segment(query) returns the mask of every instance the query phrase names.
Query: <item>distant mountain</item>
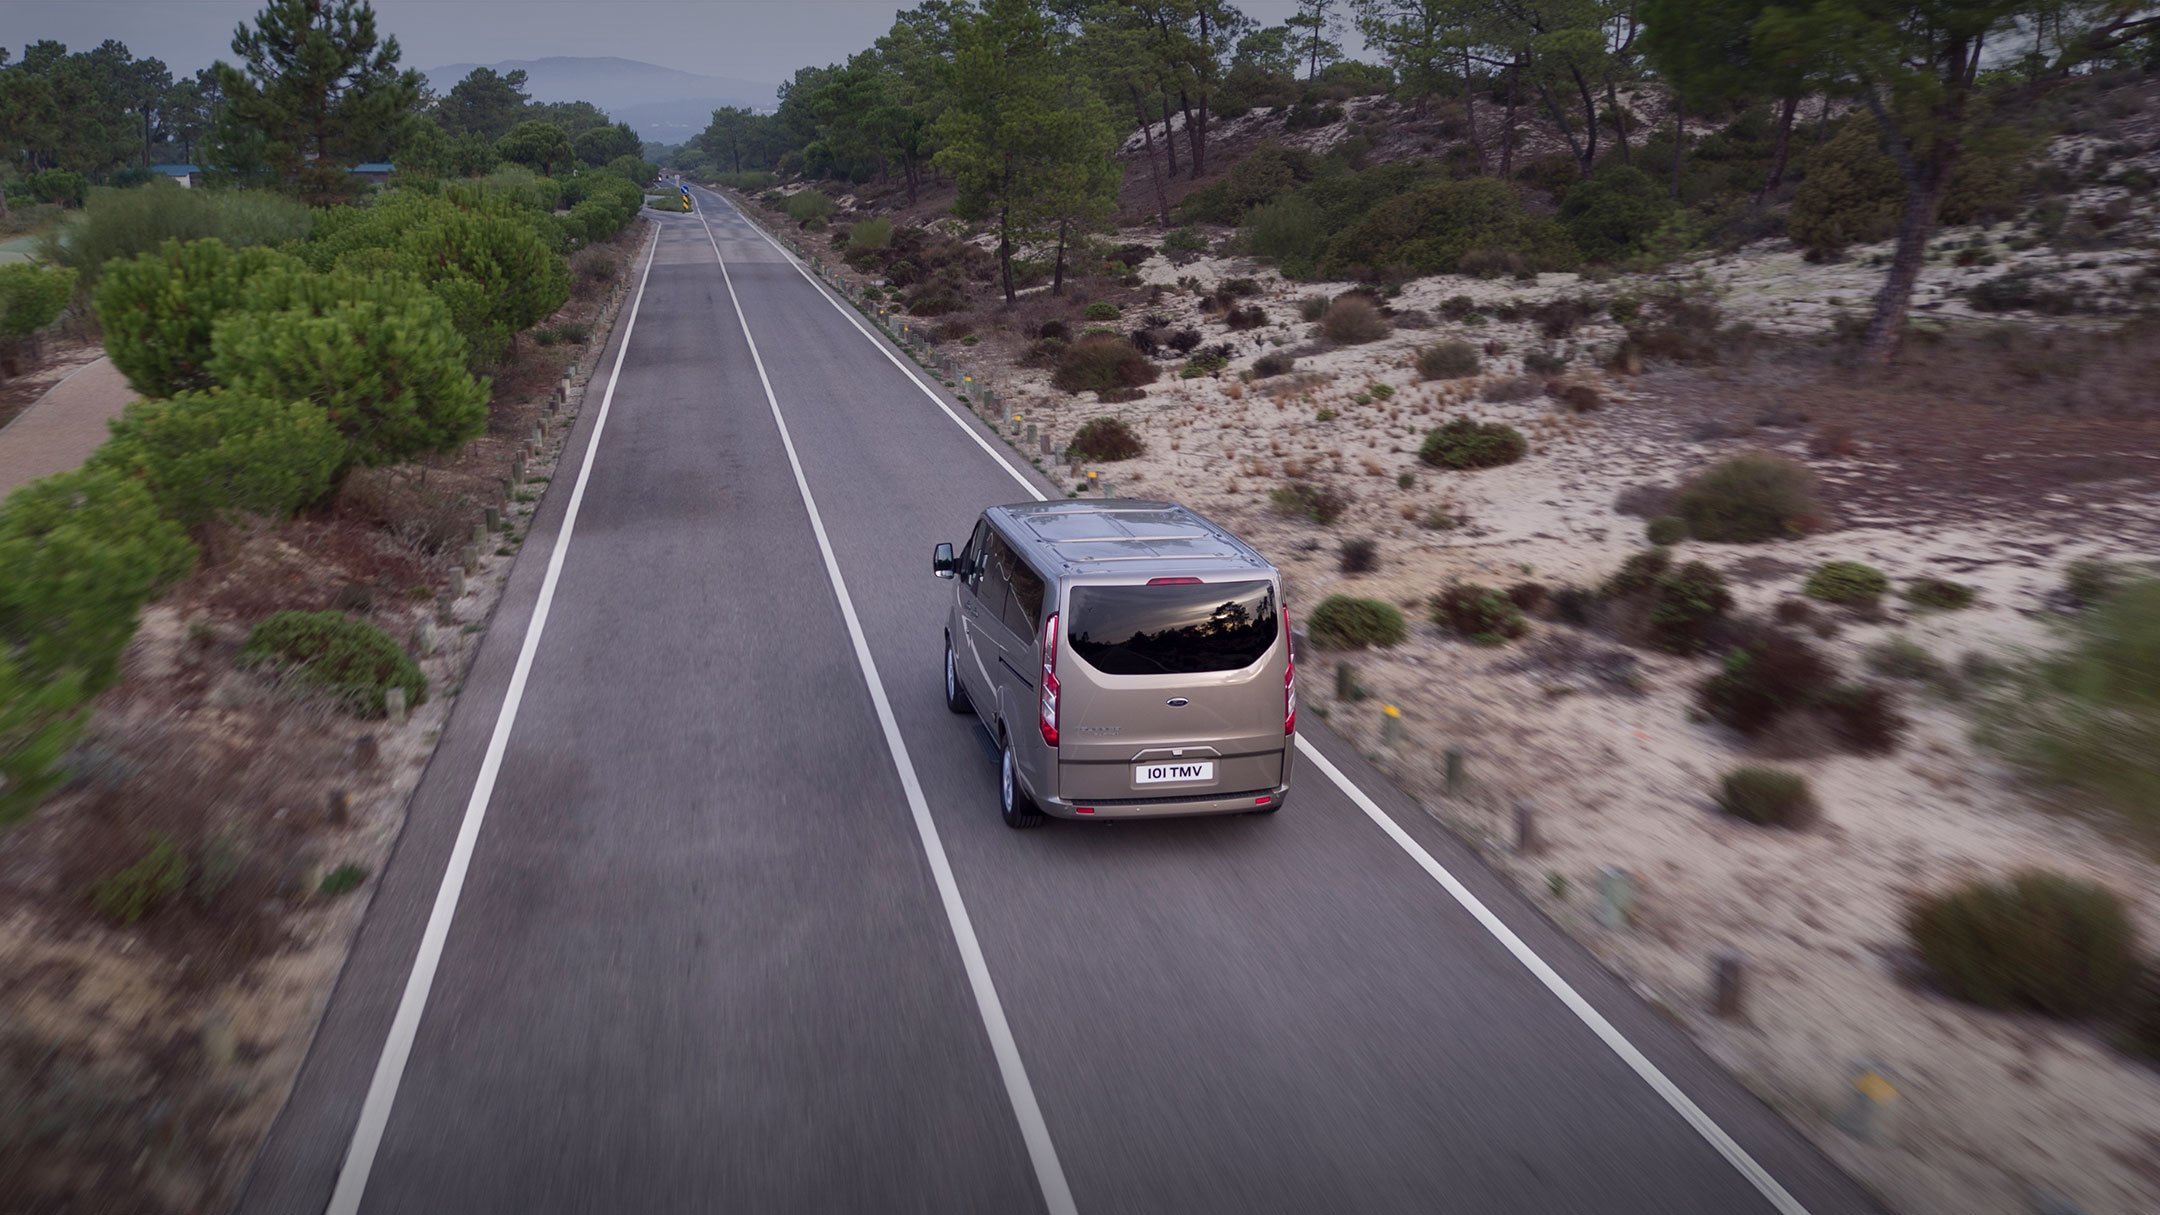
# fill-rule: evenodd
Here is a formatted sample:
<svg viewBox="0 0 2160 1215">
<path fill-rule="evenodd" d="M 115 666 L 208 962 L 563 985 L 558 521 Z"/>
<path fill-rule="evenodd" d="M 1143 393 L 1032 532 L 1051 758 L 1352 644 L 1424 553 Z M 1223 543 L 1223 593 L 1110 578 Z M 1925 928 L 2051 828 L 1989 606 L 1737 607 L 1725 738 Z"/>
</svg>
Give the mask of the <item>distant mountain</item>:
<svg viewBox="0 0 2160 1215">
<path fill-rule="evenodd" d="M 629 123 L 645 139 L 676 144 L 704 130 L 714 109 L 726 106 L 745 106 L 768 112 L 775 104 L 776 86 L 769 83 L 700 75 L 633 60 L 611 57 L 553 57 L 526 61 L 507 61 L 485 65 L 462 63 L 424 70 L 435 92 L 446 93 L 460 80 L 481 65 L 501 74 L 520 69 L 527 73 L 526 92 L 538 102 L 588 101 L 608 112 L 612 118 Z"/>
</svg>

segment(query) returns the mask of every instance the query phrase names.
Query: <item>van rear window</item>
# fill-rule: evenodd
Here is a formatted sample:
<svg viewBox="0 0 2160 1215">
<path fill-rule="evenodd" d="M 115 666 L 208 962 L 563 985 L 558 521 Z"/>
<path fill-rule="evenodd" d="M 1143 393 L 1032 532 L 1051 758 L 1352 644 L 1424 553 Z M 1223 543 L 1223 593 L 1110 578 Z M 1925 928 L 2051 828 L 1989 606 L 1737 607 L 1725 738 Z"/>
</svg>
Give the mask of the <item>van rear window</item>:
<svg viewBox="0 0 2160 1215">
<path fill-rule="evenodd" d="M 1067 636 L 1073 651 L 1095 669 L 1114 676 L 1239 670 L 1259 660 L 1275 642 L 1279 629 L 1279 612 L 1272 583 L 1262 580 L 1224 583 L 1108 586 L 1083 584 L 1072 589 Z"/>
</svg>

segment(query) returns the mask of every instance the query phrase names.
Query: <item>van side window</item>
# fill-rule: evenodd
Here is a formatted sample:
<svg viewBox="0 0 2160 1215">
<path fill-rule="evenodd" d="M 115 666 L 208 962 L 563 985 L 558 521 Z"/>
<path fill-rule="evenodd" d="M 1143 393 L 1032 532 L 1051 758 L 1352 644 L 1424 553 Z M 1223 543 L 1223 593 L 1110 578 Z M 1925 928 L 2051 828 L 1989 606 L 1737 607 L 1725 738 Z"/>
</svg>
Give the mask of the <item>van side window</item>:
<svg viewBox="0 0 2160 1215">
<path fill-rule="evenodd" d="M 1045 586 L 1043 578 L 1018 555 L 1008 552 L 1011 595 L 1004 612 L 1005 623 L 1024 640 L 1033 640 L 1041 622 L 1041 609 Z"/>
<path fill-rule="evenodd" d="M 991 617 L 1003 620 L 1006 613 L 1006 605 L 1010 595 L 1007 570 L 1011 561 L 1010 551 L 1002 539 L 991 533 L 987 537 L 984 553 L 975 582 L 976 593 L 983 608 Z"/>
<path fill-rule="evenodd" d="M 971 538 L 964 550 L 961 560 L 961 577 L 972 589 L 979 584 L 987 559 L 987 543 L 991 533 L 987 520 L 979 520 Z"/>
</svg>

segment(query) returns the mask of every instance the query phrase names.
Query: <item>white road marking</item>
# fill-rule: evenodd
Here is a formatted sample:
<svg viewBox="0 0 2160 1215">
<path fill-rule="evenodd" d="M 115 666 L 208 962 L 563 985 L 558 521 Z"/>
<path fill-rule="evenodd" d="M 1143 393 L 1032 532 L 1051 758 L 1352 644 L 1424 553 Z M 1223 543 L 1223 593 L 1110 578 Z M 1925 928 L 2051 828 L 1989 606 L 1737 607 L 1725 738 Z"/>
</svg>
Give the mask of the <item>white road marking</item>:
<svg viewBox="0 0 2160 1215">
<path fill-rule="evenodd" d="M 1369 817 L 1608 1047 L 1748 1181 L 1782 1215 L 1809 1215 L 1809 1211 L 1532 949 L 1309 741 L 1300 736 L 1296 745 L 1323 772 Z M 1039 501 L 1046 498 L 947 406 L 942 397 L 928 388 L 838 301 L 833 299 L 784 247 L 750 224 L 880 351 L 922 389 Z M 934 834 L 911 771 L 905 771 L 919 826 L 934 840 Z M 873 676 L 873 687 L 879 699 L 881 720 L 891 721 L 880 687 Z M 870 659 L 857 631 L 858 653 L 868 671 Z M 828 567 L 837 586 L 840 576 L 827 548 Z M 949 869 L 941 869 L 941 890 L 949 877 Z M 888 733 L 898 749 L 898 734 L 888 725 Z M 857 628 L 849 608 L 850 630 Z M 955 891 L 951 905 L 959 904 Z"/>
<path fill-rule="evenodd" d="M 1041 1190 L 1051 1215 L 1075 1215 L 1075 1204 L 954 875 L 836 557 L 724 259 L 702 211 L 698 214 L 713 248 L 778 431 L 843 616 L 936 885 L 976 1003 Z"/>
<path fill-rule="evenodd" d="M 476 844 L 556 590 L 656 252 L 659 232 L 657 226 L 607 385 L 528 628 L 412 968 L 368 1090 L 328 1207 L 328 1215 L 354 1215 L 358 1211 L 434 981 Z"/>
<path fill-rule="evenodd" d="M 1303 755 L 1327 775 L 1348 797 L 1606 1045 L 1762 1194 L 1781 1215 L 1809 1215 L 1806 1209 L 1523 940 L 1309 741 L 1300 736 L 1297 741 Z"/>
<path fill-rule="evenodd" d="M 1023 471 L 1009 460 L 953 409 L 944 396 L 921 379 L 913 368 L 896 355 L 889 346 L 864 325 L 852 310 L 824 290 L 815 277 L 787 250 L 754 223 L 738 214 L 739 220 L 768 243 L 830 304 L 890 362 L 904 374 L 956 425 L 1032 496 L 1037 501 L 1047 500 L 1047 495 L 1031 482 Z M 722 196 L 714 195 L 732 211 L 732 205 Z"/>
</svg>

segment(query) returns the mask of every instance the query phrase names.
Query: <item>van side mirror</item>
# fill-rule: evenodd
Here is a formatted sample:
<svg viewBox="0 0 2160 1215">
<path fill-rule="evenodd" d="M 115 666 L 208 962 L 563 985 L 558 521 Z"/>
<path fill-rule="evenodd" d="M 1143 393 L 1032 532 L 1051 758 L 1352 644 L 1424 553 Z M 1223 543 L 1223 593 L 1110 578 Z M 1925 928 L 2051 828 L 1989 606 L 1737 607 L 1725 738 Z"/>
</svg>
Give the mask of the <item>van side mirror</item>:
<svg viewBox="0 0 2160 1215">
<path fill-rule="evenodd" d="M 948 543 L 940 543 L 935 546 L 933 560 L 933 571 L 939 578 L 954 578 L 957 565 L 952 544 Z"/>
</svg>

